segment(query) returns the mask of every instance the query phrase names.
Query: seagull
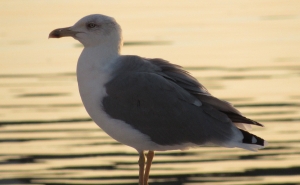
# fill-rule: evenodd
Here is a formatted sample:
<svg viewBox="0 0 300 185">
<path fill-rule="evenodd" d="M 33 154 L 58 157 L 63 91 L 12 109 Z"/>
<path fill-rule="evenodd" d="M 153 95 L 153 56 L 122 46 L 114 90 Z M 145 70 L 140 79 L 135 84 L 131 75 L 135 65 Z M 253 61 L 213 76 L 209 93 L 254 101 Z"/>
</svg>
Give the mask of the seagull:
<svg viewBox="0 0 300 185">
<path fill-rule="evenodd" d="M 251 125 L 264 126 L 259 123 L 244 116 L 228 102 L 219 99 L 210 94 L 204 86 L 180 66 L 159 58 L 146 58 L 135 55 L 121 55 L 121 50 L 123 43 L 121 27 L 114 18 L 99 14 L 93 14 L 84 17 L 70 27 L 55 29 L 49 34 L 49 38 L 73 37 L 85 46 L 77 62 L 77 78 L 80 95 L 86 111 L 97 125 L 110 136 L 119 142 L 134 148 L 139 154 L 139 185 L 147 185 L 152 161 L 154 156 L 154 151 L 182 150 L 194 147 L 211 145 L 232 148 L 236 147 L 248 150 L 255 151 L 266 146 L 267 142 L 263 139 L 248 132 Z"/>
</svg>

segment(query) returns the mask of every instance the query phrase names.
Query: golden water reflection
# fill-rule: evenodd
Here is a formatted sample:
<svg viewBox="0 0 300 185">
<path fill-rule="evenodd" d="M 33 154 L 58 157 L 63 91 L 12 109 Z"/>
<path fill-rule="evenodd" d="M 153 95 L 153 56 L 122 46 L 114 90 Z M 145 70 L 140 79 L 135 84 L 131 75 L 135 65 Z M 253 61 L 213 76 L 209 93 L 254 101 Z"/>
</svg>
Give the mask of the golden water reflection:
<svg viewBox="0 0 300 185">
<path fill-rule="evenodd" d="M 270 142 L 267 148 L 255 153 L 238 149 L 232 149 L 208 147 L 181 151 L 158 152 L 155 157 L 149 184 L 173 184 L 177 185 L 210 184 L 222 185 L 227 184 L 287 184 L 291 185 L 300 184 L 300 64 L 300 18 L 298 1 L 259 1 L 243 2 L 235 0 L 226 1 L 160 1 L 142 2 L 134 0 L 117 2 L 109 1 L 26 1 L 1 1 L 0 6 L 0 66 L 0 184 L 60 185 L 113 184 L 137 184 L 138 156 L 135 150 L 116 142 L 99 129 L 89 118 L 83 107 L 78 93 L 75 72 L 77 59 L 82 48 L 76 41 L 69 39 L 47 40 L 48 33 L 55 28 L 71 25 L 85 14 L 102 13 L 115 17 L 123 27 L 125 45 L 123 54 L 136 54 L 147 57 L 160 57 L 183 66 L 189 71 L 216 96 L 231 102 L 244 114 L 263 123 L 265 128 L 254 128 L 253 132 Z"/>
</svg>

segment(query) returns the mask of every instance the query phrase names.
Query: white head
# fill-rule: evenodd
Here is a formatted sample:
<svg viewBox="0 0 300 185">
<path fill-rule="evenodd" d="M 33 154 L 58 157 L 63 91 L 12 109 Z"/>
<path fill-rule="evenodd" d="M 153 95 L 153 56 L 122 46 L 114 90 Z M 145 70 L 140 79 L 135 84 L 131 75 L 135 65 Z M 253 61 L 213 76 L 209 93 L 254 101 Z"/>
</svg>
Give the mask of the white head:
<svg viewBox="0 0 300 185">
<path fill-rule="evenodd" d="M 117 47 L 119 51 L 122 44 L 122 36 L 121 29 L 119 25 L 114 18 L 99 14 L 93 14 L 82 18 L 76 23 L 72 27 L 61 28 L 53 30 L 49 35 L 49 38 L 57 38 L 70 36 L 82 43 L 86 47 L 96 47 L 100 45 L 106 45 L 109 47 Z"/>
</svg>

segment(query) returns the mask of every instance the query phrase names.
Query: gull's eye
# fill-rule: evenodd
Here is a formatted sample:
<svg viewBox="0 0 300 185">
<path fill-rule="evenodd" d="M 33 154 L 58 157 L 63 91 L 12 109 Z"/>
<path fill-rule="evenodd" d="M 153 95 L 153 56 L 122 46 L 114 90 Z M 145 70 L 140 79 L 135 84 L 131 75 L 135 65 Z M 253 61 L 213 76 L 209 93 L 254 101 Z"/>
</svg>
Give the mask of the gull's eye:
<svg viewBox="0 0 300 185">
<path fill-rule="evenodd" d="M 96 26 L 96 24 L 91 22 L 87 24 L 87 27 L 90 28 L 95 28 Z"/>
</svg>

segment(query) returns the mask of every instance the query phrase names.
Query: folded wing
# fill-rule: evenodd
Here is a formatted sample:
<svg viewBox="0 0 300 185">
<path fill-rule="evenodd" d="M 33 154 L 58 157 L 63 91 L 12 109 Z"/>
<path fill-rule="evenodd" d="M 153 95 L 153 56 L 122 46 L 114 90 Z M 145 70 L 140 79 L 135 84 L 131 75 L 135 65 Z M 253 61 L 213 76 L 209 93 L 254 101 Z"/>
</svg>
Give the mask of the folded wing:
<svg viewBox="0 0 300 185">
<path fill-rule="evenodd" d="M 237 127 L 232 124 L 232 120 L 239 121 L 250 122 L 248 119 L 242 116 L 229 104 L 215 98 L 218 101 L 222 102 L 222 105 L 215 105 L 205 98 L 198 98 L 202 96 L 212 97 L 204 87 L 199 82 L 178 66 L 169 63 L 159 59 L 146 59 L 135 56 L 123 56 L 117 64 L 116 70 L 111 81 L 106 84 L 107 95 L 102 101 L 103 109 L 113 118 L 121 120 L 148 136 L 156 143 L 162 145 L 178 145 L 186 143 L 192 143 L 198 145 L 208 144 L 213 144 L 231 147 L 239 147 L 252 150 L 258 149 L 243 144 L 243 140 L 246 132 L 241 132 Z M 262 139 L 249 133 L 248 135 L 247 144 L 261 145 Z M 249 143 L 251 137 L 255 138 Z"/>
</svg>

